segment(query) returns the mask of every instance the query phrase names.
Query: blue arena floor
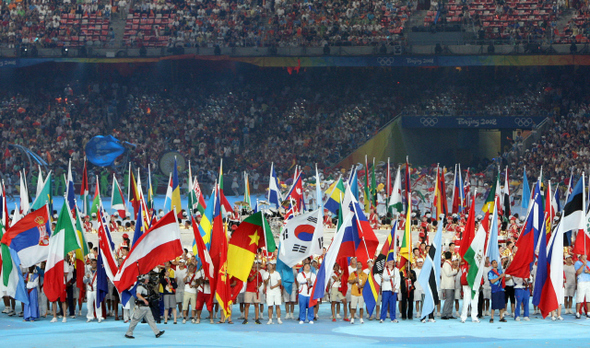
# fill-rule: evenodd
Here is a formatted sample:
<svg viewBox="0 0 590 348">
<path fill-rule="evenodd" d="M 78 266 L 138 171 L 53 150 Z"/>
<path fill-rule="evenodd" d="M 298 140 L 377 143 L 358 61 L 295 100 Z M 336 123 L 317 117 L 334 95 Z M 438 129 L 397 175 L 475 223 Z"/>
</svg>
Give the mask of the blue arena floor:
<svg viewBox="0 0 590 348">
<path fill-rule="evenodd" d="M 85 315 L 76 319 L 68 319 L 68 323 L 51 323 L 49 318 L 34 322 L 25 322 L 20 318 L 0 314 L 0 339 L 3 347 L 163 347 L 186 346 L 209 347 L 359 347 L 372 346 L 405 347 L 423 347 L 428 346 L 457 348 L 462 347 L 590 347 L 590 319 L 575 320 L 572 315 L 565 315 L 562 322 L 553 322 L 548 318 L 543 321 L 539 315 L 532 315 L 530 322 L 517 322 L 510 317 L 506 323 L 489 323 L 487 317 L 479 323 L 462 323 L 458 320 L 438 320 L 434 323 L 421 323 L 416 319 L 397 323 L 372 321 L 365 320 L 365 324 L 329 321 L 330 307 L 326 304 L 320 307 L 320 318 L 314 325 L 306 324 L 300 325 L 296 320 L 284 320 L 283 324 L 266 325 L 266 319 L 261 326 L 254 324 L 252 319 L 248 325 L 242 325 L 237 319 L 238 314 L 233 314 L 235 325 L 201 323 L 196 325 L 190 323 L 173 325 L 171 320 L 167 325 L 158 324 L 158 328 L 167 332 L 157 340 L 146 324 L 139 324 L 134 333 L 136 339 L 132 340 L 123 337 L 129 324 L 109 318 L 101 323 L 96 322 L 86 323 Z"/>
</svg>

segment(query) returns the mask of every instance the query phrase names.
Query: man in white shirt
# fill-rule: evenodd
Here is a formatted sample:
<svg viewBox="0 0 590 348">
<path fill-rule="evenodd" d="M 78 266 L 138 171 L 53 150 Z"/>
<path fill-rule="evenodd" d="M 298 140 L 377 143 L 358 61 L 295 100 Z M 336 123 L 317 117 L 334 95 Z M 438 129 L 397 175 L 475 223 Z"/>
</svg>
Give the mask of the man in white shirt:
<svg viewBox="0 0 590 348">
<path fill-rule="evenodd" d="M 390 313 L 390 318 L 392 322 L 397 323 L 396 314 L 396 305 L 398 292 L 400 288 L 400 283 L 401 279 L 399 269 L 395 265 L 395 261 L 391 260 L 387 262 L 386 267 L 383 271 L 381 284 L 382 296 L 382 302 L 380 318 L 380 324 L 386 319 L 388 308 Z"/>
<path fill-rule="evenodd" d="M 268 270 L 264 277 L 264 284 L 266 288 L 266 303 L 267 301 L 269 319 L 267 324 L 273 324 L 273 306 L 275 306 L 277 315 L 277 320 L 278 324 L 282 324 L 280 307 L 281 303 L 281 278 L 280 274 L 276 270 L 276 261 L 271 260 L 268 265 Z"/>
<path fill-rule="evenodd" d="M 183 314 L 183 310 L 182 303 L 183 305 L 184 287 L 185 284 L 184 279 L 187 273 L 186 262 L 184 259 L 180 259 L 178 266 L 175 272 L 175 279 L 177 283 L 177 287 L 175 295 L 176 302 L 178 307 L 178 312 Z M 185 317 L 183 317 L 184 322 Z"/>
<path fill-rule="evenodd" d="M 458 271 L 453 265 L 451 261 L 452 257 L 452 253 L 448 251 L 444 253 L 445 261 L 442 268 L 441 274 L 442 272 L 441 288 L 444 294 L 445 300 L 444 306 L 443 306 L 441 319 L 446 320 L 451 319 L 455 319 L 452 315 L 453 305 L 455 298 L 455 276 Z"/>
<path fill-rule="evenodd" d="M 195 270 L 195 265 L 190 263 L 187 273 L 183 279 L 184 283 L 184 290 L 182 306 L 183 314 L 183 324 L 185 324 L 188 317 L 188 312 L 190 307 L 192 306 L 192 318 L 191 322 L 196 324 L 196 305 L 197 287 L 197 283 L 198 279 Z"/>
<path fill-rule="evenodd" d="M 311 268 L 309 261 L 305 261 L 303 267 L 303 271 L 297 275 L 297 281 L 299 285 L 299 307 L 300 311 L 299 316 L 299 324 L 304 324 L 307 317 L 309 321 L 309 325 L 314 323 L 314 308 L 309 306 L 310 298 L 314 283 L 315 283 L 316 277 L 310 270 Z"/>
<path fill-rule="evenodd" d="M 86 284 L 87 310 L 87 322 L 93 321 L 95 312 L 99 322 L 103 321 L 102 320 L 102 313 L 98 310 L 97 295 L 97 260 L 92 258 L 91 263 L 91 269 L 86 272 L 83 282 Z"/>
</svg>

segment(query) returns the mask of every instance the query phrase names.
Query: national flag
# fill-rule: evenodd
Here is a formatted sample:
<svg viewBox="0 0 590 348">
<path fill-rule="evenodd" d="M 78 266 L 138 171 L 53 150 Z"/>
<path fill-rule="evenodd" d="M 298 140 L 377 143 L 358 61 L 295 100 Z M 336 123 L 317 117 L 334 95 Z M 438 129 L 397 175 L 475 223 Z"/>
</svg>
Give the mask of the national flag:
<svg viewBox="0 0 590 348">
<path fill-rule="evenodd" d="M 350 205 L 351 211 L 345 215 L 352 215 L 352 224 L 351 228 L 345 230 L 338 258 L 345 257 L 355 257 L 364 265 L 366 265 L 368 259 L 372 259 L 378 246 L 379 242 L 371 226 L 363 212 L 358 202 L 354 201 Z"/>
<path fill-rule="evenodd" d="M 201 218 L 200 225 L 199 225 L 203 239 L 209 251 L 211 245 L 211 241 L 213 224 L 213 220 L 214 212 L 216 204 L 216 196 L 215 192 L 212 193 L 207 203 L 207 207 L 204 213 Z"/>
<path fill-rule="evenodd" d="M 196 176 L 189 183 L 189 187 L 191 187 L 188 197 L 189 207 L 191 214 L 195 214 L 195 209 L 202 214 L 204 214 L 207 207 L 203 194 Z M 189 181 L 190 179 L 190 171 L 191 171 L 189 166 Z"/>
<path fill-rule="evenodd" d="M 38 166 L 39 173 L 37 178 L 37 182 L 36 189 L 35 197 L 37 197 L 40 195 L 44 185 L 45 181 L 43 178 L 43 176 L 42 171 L 40 166 Z"/>
<path fill-rule="evenodd" d="M 278 258 L 276 265 L 276 271 L 280 273 L 281 279 L 281 284 L 283 287 L 285 292 L 290 294 L 292 292 L 292 288 L 295 280 L 294 278 L 293 269 L 289 267 Z M 279 256 L 281 253 L 282 247 L 283 246 L 279 245 Z"/>
<path fill-rule="evenodd" d="M 465 259 L 465 255 L 471 244 L 474 237 L 476 233 L 475 228 L 475 198 L 476 194 L 474 193 L 472 200 L 473 200 L 470 206 L 466 224 L 464 230 L 459 251 L 459 253 L 463 259 Z"/>
<path fill-rule="evenodd" d="M 75 258 L 76 280 L 77 286 L 80 290 L 81 294 L 84 294 L 85 289 L 85 285 L 83 281 L 86 269 L 85 268 L 85 257 L 89 252 L 88 245 L 86 240 L 82 222 L 80 217 L 80 213 L 76 207 L 74 210 L 76 215 L 75 218 L 75 227 L 77 240 L 80 247 L 79 249 L 75 250 Z"/>
<path fill-rule="evenodd" d="M 546 188 L 545 197 L 545 213 L 547 217 L 546 223 L 547 225 L 547 231 L 550 232 L 552 231 L 552 226 L 553 220 L 556 215 L 558 211 L 557 205 L 555 201 L 552 193 L 551 184 L 551 180 L 549 180 Z"/>
<path fill-rule="evenodd" d="M 126 203 L 121 189 L 116 178 L 115 174 L 113 172 L 113 178 L 111 200 L 111 210 L 115 209 L 123 220 L 126 216 Z"/>
<path fill-rule="evenodd" d="M 462 184 L 460 168 L 459 170 L 457 170 L 457 164 L 455 167 L 454 182 L 452 196 L 452 213 L 457 214 L 462 212 L 464 195 L 463 197 L 462 192 Z"/>
<path fill-rule="evenodd" d="M 336 214 L 342 202 L 344 196 L 345 190 L 344 184 L 341 175 L 337 180 L 331 184 L 326 192 L 328 197 L 324 205 L 324 207 L 334 214 Z"/>
<path fill-rule="evenodd" d="M 165 194 L 164 209 L 165 211 L 169 211 L 172 210 L 171 208 L 173 185 L 172 173 L 170 173 L 167 187 L 166 196 Z"/>
<path fill-rule="evenodd" d="M 425 258 L 423 266 L 417 280 L 423 289 L 424 295 L 421 312 L 422 318 L 424 318 L 434 311 L 435 306 L 439 303 L 438 290 L 440 288 L 441 268 L 442 237 L 443 231 L 443 219 L 439 220 L 437 232 L 432 242 L 428 253 Z M 405 223 L 408 225 L 409 221 Z"/>
<path fill-rule="evenodd" d="M 585 179 L 583 174 L 582 176 L 578 181 L 567 201 L 564 207 L 561 222 L 564 233 L 572 230 L 576 231 L 585 228 L 584 224 L 585 220 L 584 217 L 585 198 L 584 194 L 585 190 Z"/>
<path fill-rule="evenodd" d="M 228 200 L 227 199 L 224 193 L 223 171 L 222 167 L 223 161 L 221 160 L 220 164 L 219 177 L 218 186 L 220 203 L 222 208 L 227 212 L 233 212 L 232 207 Z"/>
<path fill-rule="evenodd" d="M 215 293 L 215 297 L 224 313 L 224 317 L 229 317 L 231 312 L 231 296 L 230 275 L 228 271 L 228 256 L 229 252 L 227 243 L 222 243 L 219 249 L 219 265 L 215 282 L 215 291 L 211 290 L 211 294 Z M 249 264 L 250 269 L 253 260 Z"/>
<path fill-rule="evenodd" d="M 398 168 L 396 176 L 393 187 L 390 194 L 389 199 L 388 207 L 393 209 L 393 212 L 400 214 L 403 212 L 403 203 L 401 187 L 401 166 L 398 166 Z"/>
<path fill-rule="evenodd" d="M 49 241 L 49 251 L 45 269 L 43 290 L 46 295 L 49 302 L 56 302 L 62 294 L 66 291 L 66 286 L 64 276 L 64 266 L 67 261 L 68 253 L 81 247 L 78 243 L 78 239 L 76 235 L 76 231 L 67 200 L 63 205 L 58 218 L 55 230 Z"/>
<path fill-rule="evenodd" d="M 99 223 L 98 228 L 98 246 L 97 269 L 97 296 L 96 301 L 98 308 L 108 294 L 108 281 L 114 282 L 114 277 L 118 270 L 116 259 L 114 253 L 114 246 L 107 225 L 104 220 L 102 206 L 98 213 L 98 219 Z"/>
<path fill-rule="evenodd" d="M 381 288 L 379 280 L 375 278 L 376 274 L 376 264 L 370 269 L 367 281 L 364 286 L 362 290 L 362 294 L 367 310 L 368 315 L 372 316 L 374 310 L 377 304 L 379 294 Z"/>
<path fill-rule="evenodd" d="M 320 209 L 310 212 L 295 216 L 288 220 L 280 235 L 281 252 L 278 257 L 283 262 L 289 267 L 294 267 L 295 265 L 313 254 L 314 249 L 318 250 L 312 246 L 323 244 L 323 220 L 319 217 Z"/>
<path fill-rule="evenodd" d="M 19 172 L 20 178 L 20 184 L 19 188 L 20 198 L 20 210 L 21 214 L 25 215 L 29 212 L 30 208 L 29 198 L 28 191 L 26 184 L 26 181 L 24 180 L 25 176 L 25 172 L 24 170 L 21 172 Z"/>
<path fill-rule="evenodd" d="M 500 196 L 500 192 L 499 181 L 500 173 L 498 173 L 498 175 L 491 188 L 489 192 L 483 207 L 482 210 L 484 212 L 492 212 L 494 208 L 495 204 L 495 199 Z"/>
<path fill-rule="evenodd" d="M 531 194 L 526 173 L 526 165 L 523 170 L 523 177 L 522 190 L 521 207 L 525 209 L 528 209 L 530 198 L 531 200 Z"/>
<path fill-rule="evenodd" d="M 271 165 L 270 178 L 269 176 L 268 200 L 270 204 L 274 205 L 276 209 L 278 209 L 283 199 L 282 198 L 280 190 L 278 184 L 277 177 L 276 173 L 274 169 L 274 162 Z"/>
<path fill-rule="evenodd" d="M 506 271 L 507 274 L 524 279 L 529 278 L 532 265 L 534 261 L 536 244 L 534 240 L 538 237 L 541 227 L 543 215 L 542 200 L 540 194 L 536 194 L 531 204 L 531 208 L 528 213 L 525 224 L 519 237 L 515 244 L 517 250 L 513 257 L 513 259 Z"/>
<path fill-rule="evenodd" d="M 129 179 L 128 188 L 129 186 L 128 193 L 128 200 L 131 204 L 133 208 L 133 216 L 137 216 L 138 210 L 141 209 L 140 194 L 138 190 L 137 183 L 134 175 L 131 169 L 131 162 L 129 165 Z"/>
<path fill-rule="evenodd" d="M 481 281 L 485 264 L 486 255 L 485 251 L 486 237 L 486 231 L 480 223 L 478 230 L 468 248 L 464 256 L 464 258 L 469 265 L 469 270 L 467 276 L 467 281 L 472 292 L 470 295 L 473 299 L 481 285 Z"/>
<path fill-rule="evenodd" d="M 340 249 L 342 245 L 344 237 L 348 230 L 352 230 L 353 224 L 352 220 L 353 216 L 352 214 L 347 214 L 344 218 L 342 224 L 335 235 L 324 257 L 324 260 L 320 266 L 316 276 L 316 281 L 313 287 L 310 297 L 310 307 L 316 304 L 318 299 L 323 298 L 324 296 L 331 277 L 334 265 L 341 256 Z"/>
<path fill-rule="evenodd" d="M 203 267 L 202 268 L 204 272 L 206 277 L 212 282 L 215 275 L 213 264 L 208 250 L 199 230 L 194 217 L 191 216 L 191 219 L 197 252 L 195 253 L 199 258 Z"/>
<path fill-rule="evenodd" d="M 148 195 L 146 207 L 148 211 L 153 211 L 154 209 L 154 191 L 152 185 L 151 172 L 151 168 L 149 164 L 148 165 L 148 184 L 147 195 Z"/>
<path fill-rule="evenodd" d="M 51 190 L 52 172 L 50 171 L 47 176 L 44 183 L 40 193 L 35 199 L 35 200 L 31 206 L 30 210 L 37 210 L 47 205 L 48 209 L 50 209 L 52 203 L 51 194 Z"/>
<path fill-rule="evenodd" d="M 68 163 L 68 170 L 66 182 L 66 199 L 68 203 L 68 205 L 71 209 L 75 209 L 76 205 L 77 205 L 74 184 L 71 167 L 71 158 Z M 51 207 L 50 210 L 52 210 Z"/>
<path fill-rule="evenodd" d="M 396 219 L 393 223 L 391 230 L 387 237 L 381 250 L 380 254 L 385 256 L 384 260 L 387 262 L 388 261 L 395 261 L 395 237 L 397 229 L 398 222 Z"/>
<path fill-rule="evenodd" d="M 566 192 L 565 202 L 567 202 L 569 199 L 570 194 L 573 192 L 573 171 L 572 171 L 569 178 L 567 187 Z"/>
<path fill-rule="evenodd" d="M 300 213 L 306 211 L 303 193 L 302 178 L 301 176 L 303 171 L 299 171 L 295 179 L 291 188 L 286 196 L 285 200 L 289 200 L 294 209 L 295 212 Z"/>
<path fill-rule="evenodd" d="M 437 179 L 435 187 L 435 194 L 434 199 L 436 215 L 439 216 L 443 214 L 446 216 L 448 212 L 446 192 L 445 181 L 445 174 L 446 168 L 437 168 Z"/>
<path fill-rule="evenodd" d="M 90 213 L 89 198 L 89 187 L 87 171 L 87 165 L 86 158 L 84 158 L 84 166 L 82 178 L 81 189 L 80 194 L 83 204 L 82 211 L 85 215 L 89 215 Z"/>
<path fill-rule="evenodd" d="M 102 202 L 100 196 L 99 178 L 96 175 L 95 189 L 95 193 L 90 211 L 90 215 L 94 213 L 98 215 L 99 210 L 102 209 Z"/>
<path fill-rule="evenodd" d="M 498 262 L 498 270 L 502 270 L 501 257 L 499 252 L 498 235 L 499 237 L 498 218 L 498 208 L 500 204 L 499 201 L 499 197 L 496 197 L 496 201 L 492 208 L 493 210 L 492 218 L 489 233 L 489 240 L 487 244 L 487 250 L 486 254 L 489 258 L 490 264 L 493 260 Z"/>
<path fill-rule="evenodd" d="M 470 178 L 469 167 L 466 172 L 465 180 L 463 185 L 464 199 L 464 208 L 466 209 L 471 207 L 468 207 L 471 196 L 471 189 Z"/>
<path fill-rule="evenodd" d="M 546 225 L 544 222 L 541 226 L 541 230 L 539 236 L 538 252 L 537 267 L 536 271 L 533 295 L 533 305 L 539 307 L 541 303 L 543 289 L 546 284 L 549 274 L 549 267 L 547 259 L 547 246 Z M 548 313 L 542 311 L 543 318 L 545 318 Z M 542 220 L 545 221 L 546 217 Z"/>
<path fill-rule="evenodd" d="M 250 189 L 249 184 L 248 173 L 246 172 L 244 172 L 244 202 L 248 205 L 246 206 L 251 207 Z"/>
<path fill-rule="evenodd" d="M 221 286 L 225 286 L 226 280 L 220 281 L 221 276 L 228 278 L 227 271 L 227 255 L 228 245 L 227 247 L 228 240 L 221 214 L 221 205 L 219 197 L 219 190 L 217 184 L 214 195 L 216 197 L 213 205 L 211 205 L 213 210 L 212 219 L 210 255 L 217 275 L 214 283 L 210 284 L 212 294 L 216 292 L 217 283 L 221 283 Z M 211 305 L 213 302 L 213 296 L 211 296 L 209 302 Z"/>
<path fill-rule="evenodd" d="M 553 197 L 553 201 L 556 207 L 556 212 L 561 212 L 562 210 L 559 191 L 559 183 L 556 187 Z"/>
<path fill-rule="evenodd" d="M 49 248 L 48 247 L 51 230 L 50 226 L 47 205 L 28 214 L 21 219 L 7 230 L 0 241 L 18 254 L 19 265 L 23 267 L 30 267 L 47 260 Z"/>
<path fill-rule="evenodd" d="M 20 271 L 20 261 L 17 252 L 2 242 L 0 245 L 0 261 L 1 268 L 0 268 L 2 276 L 0 284 L 0 293 L 1 293 L 23 303 L 29 304 L 27 292 L 22 274 Z M 0 223 L 0 239 L 2 239 L 6 232 L 3 225 Z"/>
<path fill-rule="evenodd" d="M 403 237 L 400 244 L 400 248 L 399 252 L 401 257 L 405 260 L 409 261 L 411 264 L 413 261 L 412 243 L 411 236 L 411 205 L 408 206 L 406 217 L 405 228 Z M 402 260 L 397 268 L 401 268 L 406 262 Z"/>
<path fill-rule="evenodd" d="M 246 282 L 258 249 L 265 246 L 268 253 L 272 253 L 276 248 L 273 235 L 269 225 L 261 211 L 246 218 L 232 234 L 228 247 L 227 260 L 227 273 L 232 276 Z"/>
<path fill-rule="evenodd" d="M 405 177 L 405 191 L 406 205 L 410 207 L 412 203 L 411 198 L 411 183 L 410 172 L 410 168 L 408 160 L 408 157 L 406 157 L 406 161 L 405 166 L 406 166 Z"/>
<path fill-rule="evenodd" d="M 178 214 L 182 211 L 181 202 L 180 189 L 180 185 L 178 177 L 177 164 L 176 158 L 175 157 L 174 163 L 174 167 L 172 173 L 172 187 L 171 206 L 171 210 L 176 212 L 174 214 Z"/>
<path fill-rule="evenodd" d="M 348 189 L 349 187 L 351 192 L 353 197 L 358 201 L 359 197 L 358 174 L 355 166 L 353 168 L 348 181 L 347 180 L 348 187 Z M 348 207 L 346 200 L 343 201 L 343 206 Z"/>
<path fill-rule="evenodd" d="M 129 246 L 130 248 L 136 244 L 137 242 L 147 229 L 144 225 L 143 209 L 140 209 L 136 218 L 135 230 L 134 233 L 131 246 Z"/>
<path fill-rule="evenodd" d="M 120 292 L 131 287 L 135 283 L 137 276 L 148 273 L 157 266 L 182 255 L 183 251 L 180 239 L 180 230 L 176 216 L 173 212 L 169 212 L 152 226 L 137 242 L 131 249 L 127 257 L 123 262 L 115 276 L 114 285 Z"/>
<path fill-rule="evenodd" d="M 563 285 L 564 281 L 563 258 L 564 254 L 563 231 L 558 227 L 552 235 L 549 241 L 547 253 L 548 275 L 547 279 L 542 289 L 540 302 L 538 306 L 544 319 L 551 311 L 557 310 L 564 297 Z"/>
<path fill-rule="evenodd" d="M 507 217 L 511 215 L 511 206 L 510 195 L 509 178 L 508 167 L 506 167 L 504 185 L 502 189 L 502 201 L 503 203 L 502 207 L 503 211 L 503 216 Z"/>
</svg>

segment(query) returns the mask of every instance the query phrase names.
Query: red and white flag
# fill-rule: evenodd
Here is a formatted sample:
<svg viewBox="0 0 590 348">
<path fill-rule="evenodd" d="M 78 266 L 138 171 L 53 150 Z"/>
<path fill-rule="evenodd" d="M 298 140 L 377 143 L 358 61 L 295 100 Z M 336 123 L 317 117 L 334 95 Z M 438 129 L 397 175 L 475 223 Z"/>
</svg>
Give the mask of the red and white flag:
<svg viewBox="0 0 590 348">
<path fill-rule="evenodd" d="M 116 274 L 113 282 L 116 288 L 121 292 L 131 287 L 137 281 L 137 276 L 148 273 L 157 266 L 167 261 L 175 259 L 183 254 L 183 250 L 180 238 L 180 229 L 175 214 L 171 211 L 158 221 L 145 233 L 140 237 L 132 248 Z"/>
</svg>

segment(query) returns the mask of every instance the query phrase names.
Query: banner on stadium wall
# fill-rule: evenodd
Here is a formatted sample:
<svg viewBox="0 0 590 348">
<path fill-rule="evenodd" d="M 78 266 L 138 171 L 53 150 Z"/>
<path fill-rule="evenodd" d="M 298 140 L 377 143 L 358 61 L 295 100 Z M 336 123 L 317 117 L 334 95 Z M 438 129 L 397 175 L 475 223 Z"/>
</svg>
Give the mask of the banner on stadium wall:
<svg viewBox="0 0 590 348">
<path fill-rule="evenodd" d="M 484 129 L 531 129 L 543 121 L 546 117 L 519 117 L 508 116 L 498 117 L 489 117 L 485 116 L 465 117 L 433 116 L 402 116 L 402 128 L 461 128 Z"/>
</svg>

